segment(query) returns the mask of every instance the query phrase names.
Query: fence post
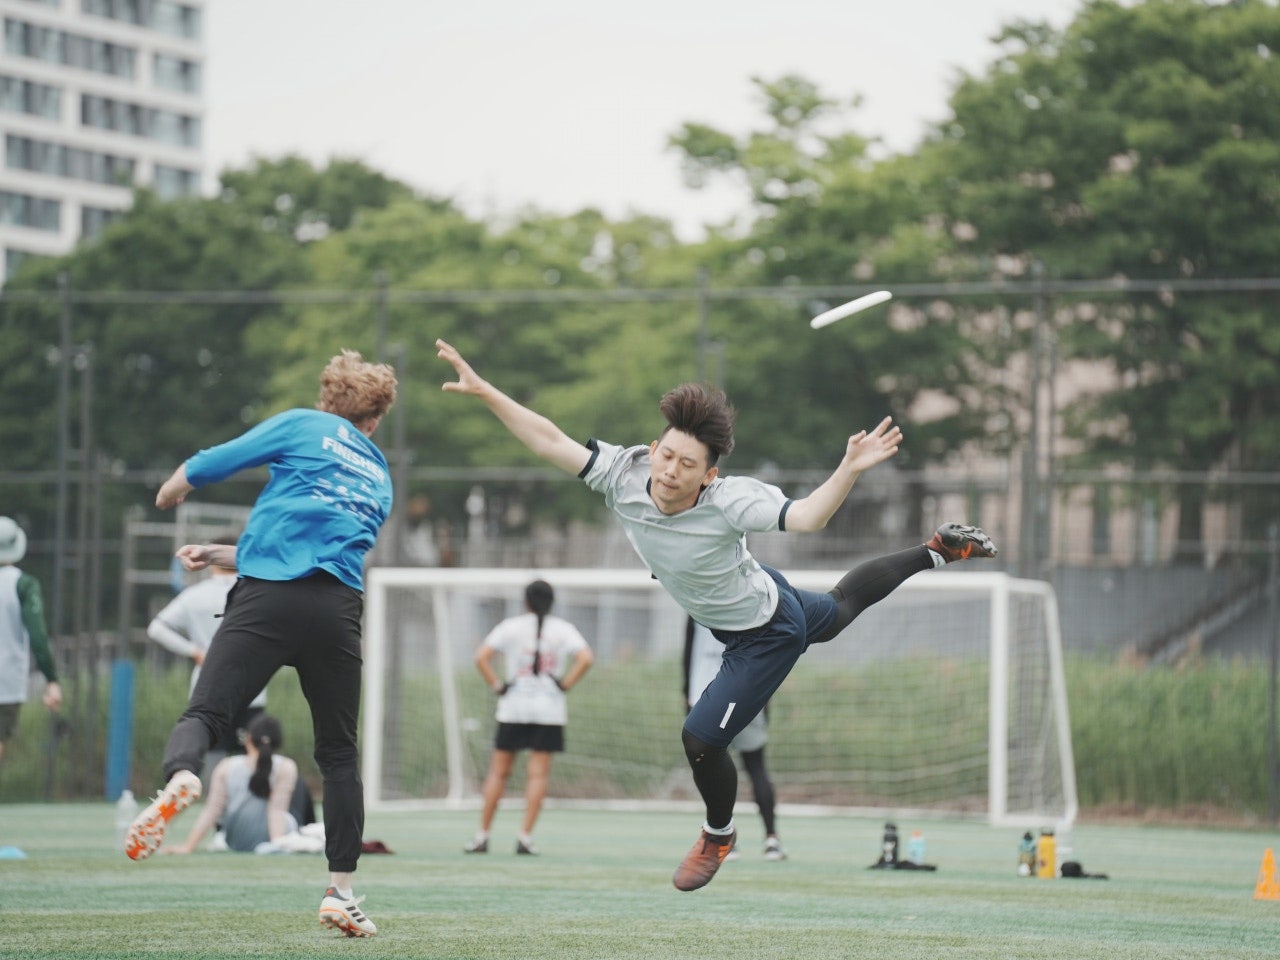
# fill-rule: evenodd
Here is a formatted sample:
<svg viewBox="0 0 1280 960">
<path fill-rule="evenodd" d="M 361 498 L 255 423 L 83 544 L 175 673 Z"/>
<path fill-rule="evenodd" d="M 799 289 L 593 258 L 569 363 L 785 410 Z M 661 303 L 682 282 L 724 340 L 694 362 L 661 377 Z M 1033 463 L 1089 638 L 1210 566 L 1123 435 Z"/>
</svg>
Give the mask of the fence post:
<svg viewBox="0 0 1280 960">
<path fill-rule="evenodd" d="M 108 725 L 104 795 L 106 800 L 115 800 L 130 783 L 131 775 L 132 730 L 134 682 L 134 664 L 128 659 L 119 659 L 113 662 Z"/>
<path fill-rule="evenodd" d="M 1280 663 L 1280 626 L 1277 622 L 1280 587 L 1277 577 L 1280 566 L 1280 525 L 1273 521 L 1268 530 L 1269 561 L 1268 566 L 1268 621 L 1270 625 L 1268 738 L 1269 760 L 1269 810 L 1271 823 L 1274 828 L 1280 820 L 1280 743 L 1277 738 L 1277 674 Z"/>
<path fill-rule="evenodd" d="M 60 638 L 64 627 L 65 573 L 68 532 L 70 417 L 70 387 L 72 356 L 72 316 L 70 275 L 64 270 L 57 277 L 60 300 L 56 469 L 54 552 L 52 593 L 50 606 L 51 634 Z"/>
</svg>

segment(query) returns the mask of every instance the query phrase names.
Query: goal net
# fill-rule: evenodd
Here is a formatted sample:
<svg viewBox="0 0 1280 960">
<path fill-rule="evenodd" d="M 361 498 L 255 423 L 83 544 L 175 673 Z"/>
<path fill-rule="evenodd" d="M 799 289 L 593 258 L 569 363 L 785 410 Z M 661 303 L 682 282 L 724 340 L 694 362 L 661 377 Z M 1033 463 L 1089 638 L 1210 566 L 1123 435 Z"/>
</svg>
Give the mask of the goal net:
<svg viewBox="0 0 1280 960">
<path fill-rule="evenodd" d="M 995 824 L 1071 823 L 1076 813 L 1075 782 L 1056 600 L 1049 584 L 1000 574 L 939 571 L 916 575 L 830 642 L 809 647 L 769 705 L 768 763 L 781 803 L 902 813 L 916 810 L 984 817 Z M 682 660 L 685 616 L 643 570 L 374 568 L 367 577 L 362 768 L 370 808 L 440 804 L 467 805 L 477 798 L 492 747 L 495 700 L 472 663 L 477 646 L 497 621 L 522 612 L 523 588 L 531 579 L 546 578 L 557 591 L 553 612 L 575 623 L 594 649 L 596 664 L 570 695 L 565 752 L 556 758 L 548 796 L 564 801 L 666 805 L 697 800 L 679 737 L 684 715 Z M 787 575 L 796 586 L 826 591 L 844 571 L 791 571 Z M 521 763 L 508 788 L 519 796 Z M 742 776 L 743 800 L 749 799 L 749 782 Z"/>
</svg>

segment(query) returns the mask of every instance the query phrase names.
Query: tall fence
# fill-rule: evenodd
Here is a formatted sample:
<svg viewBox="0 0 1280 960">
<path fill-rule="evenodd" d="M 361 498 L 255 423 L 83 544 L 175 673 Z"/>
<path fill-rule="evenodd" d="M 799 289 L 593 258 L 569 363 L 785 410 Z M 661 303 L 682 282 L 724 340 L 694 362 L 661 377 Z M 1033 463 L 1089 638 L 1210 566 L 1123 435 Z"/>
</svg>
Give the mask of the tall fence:
<svg viewBox="0 0 1280 960">
<path fill-rule="evenodd" d="M 1008 298 L 1036 332 L 1018 375 L 1026 378 L 1023 442 L 1005 457 L 916 471 L 881 468 L 864 477 L 826 532 L 812 536 L 755 536 L 752 549 L 781 568 L 832 568 L 922 539 L 941 521 L 960 518 L 983 524 L 1002 547 L 997 569 L 1052 581 L 1059 595 L 1067 651 L 1169 663 L 1196 653 L 1247 658 L 1276 666 L 1276 523 L 1280 518 L 1280 472 L 1088 472 L 1064 469 L 1058 405 L 1071 384 L 1054 350 L 1057 297 L 1275 294 L 1280 280 L 1062 282 L 1040 277 L 1024 283 L 898 285 L 898 300 L 945 301 L 978 296 Z M 180 584 L 171 563 L 175 545 L 234 521 L 176 522 L 149 506 L 165 474 L 108 461 L 96 453 L 92 419 L 95 366 L 113 361 L 93 344 L 72 342 L 76 311 L 106 304 L 197 308 L 211 304 L 287 305 L 367 311 L 379 356 L 426 368 L 427 359 L 405 354 L 390 314 L 396 306 L 482 303 L 508 306 L 666 304 L 695 313 L 691 343 L 700 377 L 718 380 L 724 345 L 714 334 L 717 305 L 730 301 L 812 304 L 845 300 L 869 291 L 865 286 L 719 289 L 702 280 L 687 289 L 598 291 L 419 291 L 391 289 L 383 283 L 362 291 L 85 292 L 0 293 L 0 303 L 41 302 L 58 321 L 57 456 L 46 471 L 0 471 L 0 513 L 32 513 L 55 518 L 50 529 L 33 530 L 25 566 L 44 581 L 57 654 L 67 679 L 68 710 L 81 715 L 88 742 L 72 747 L 91 756 L 104 672 L 113 658 L 163 664 L 169 656 L 145 639 L 145 624 Z M 548 469 L 421 466 L 398 422 L 379 438 L 389 454 L 397 490 L 428 493 L 434 509 L 415 511 L 415 498 L 402 496 L 371 562 L 386 565 L 433 563 L 472 566 L 592 567 L 636 564 L 629 547 L 603 510 L 562 525 L 537 521 L 536 500 L 581 485 Z M 264 477 L 258 474 L 220 484 L 218 499 L 232 510 L 251 503 Z M 765 468 L 755 474 L 802 496 L 826 474 Z"/>
</svg>

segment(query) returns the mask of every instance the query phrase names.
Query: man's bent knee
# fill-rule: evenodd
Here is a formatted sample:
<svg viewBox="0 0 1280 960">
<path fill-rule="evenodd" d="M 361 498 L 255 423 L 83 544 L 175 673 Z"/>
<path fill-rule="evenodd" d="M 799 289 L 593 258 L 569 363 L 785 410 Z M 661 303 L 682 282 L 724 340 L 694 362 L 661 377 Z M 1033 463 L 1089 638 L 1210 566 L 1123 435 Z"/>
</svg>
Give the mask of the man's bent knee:
<svg viewBox="0 0 1280 960">
<path fill-rule="evenodd" d="M 704 762 L 709 758 L 727 754 L 727 748 L 707 743 L 696 736 L 687 729 L 682 729 L 682 741 L 687 758 L 691 764 Z"/>
</svg>

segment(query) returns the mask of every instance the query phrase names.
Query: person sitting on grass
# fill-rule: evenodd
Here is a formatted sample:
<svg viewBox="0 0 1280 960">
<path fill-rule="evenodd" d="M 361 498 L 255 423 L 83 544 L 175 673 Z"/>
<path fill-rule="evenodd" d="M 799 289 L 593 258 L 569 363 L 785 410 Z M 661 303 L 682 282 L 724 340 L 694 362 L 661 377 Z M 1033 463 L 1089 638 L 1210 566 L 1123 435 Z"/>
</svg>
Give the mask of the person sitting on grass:
<svg viewBox="0 0 1280 960">
<path fill-rule="evenodd" d="M 249 723 L 244 740 L 244 754 L 226 756 L 214 768 L 204 807 L 184 842 L 175 846 L 161 848 L 162 853 L 191 854 L 214 826 L 221 823 L 219 847 L 239 852 L 275 852 L 279 851 L 320 852 L 323 848 L 323 829 L 313 823 L 305 835 L 299 832 L 307 823 L 306 809 L 310 792 L 298 792 L 297 785 L 304 784 L 295 760 L 277 752 L 283 746 L 283 731 L 279 719 L 262 713 Z"/>
</svg>

